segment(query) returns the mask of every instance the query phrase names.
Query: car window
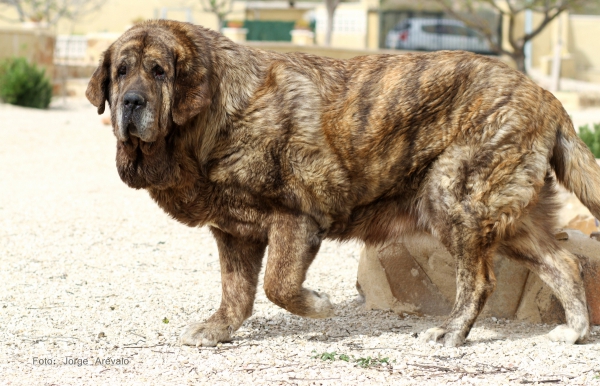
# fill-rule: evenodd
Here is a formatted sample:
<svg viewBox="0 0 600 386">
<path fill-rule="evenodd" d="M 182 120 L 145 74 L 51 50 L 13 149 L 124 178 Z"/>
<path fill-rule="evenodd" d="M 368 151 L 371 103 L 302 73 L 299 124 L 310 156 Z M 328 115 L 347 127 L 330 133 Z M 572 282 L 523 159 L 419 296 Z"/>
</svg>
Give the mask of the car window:
<svg viewBox="0 0 600 386">
<path fill-rule="evenodd" d="M 469 34 L 467 28 L 465 27 L 460 26 L 456 25 L 446 25 L 443 33 L 450 35 L 457 36 L 469 36 Z"/>
<path fill-rule="evenodd" d="M 438 34 L 438 25 L 422 25 L 421 29 L 422 29 L 423 32 L 436 34 L 437 32 Z"/>
<path fill-rule="evenodd" d="M 463 36 L 467 36 L 468 32 L 466 28 L 461 26 L 451 25 L 439 22 L 435 24 L 426 24 L 421 27 L 422 31 L 427 33 L 438 34 L 450 35 Z"/>
<path fill-rule="evenodd" d="M 448 35 L 452 34 L 451 31 L 451 26 L 440 24 L 437 25 L 437 30 L 436 30 L 438 34 L 443 34 Z"/>
<path fill-rule="evenodd" d="M 395 32 L 396 31 L 401 31 L 407 29 L 409 29 L 411 26 L 410 22 L 406 21 L 399 23 L 394 27 Z"/>
<path fill-rule="evenodd" d="M 475 30 L 470 28 L 467 28 L 468 34 L 468 36 L 472 37 L 483 38 L 485 37 L 482 34 Z"/>
</svg>

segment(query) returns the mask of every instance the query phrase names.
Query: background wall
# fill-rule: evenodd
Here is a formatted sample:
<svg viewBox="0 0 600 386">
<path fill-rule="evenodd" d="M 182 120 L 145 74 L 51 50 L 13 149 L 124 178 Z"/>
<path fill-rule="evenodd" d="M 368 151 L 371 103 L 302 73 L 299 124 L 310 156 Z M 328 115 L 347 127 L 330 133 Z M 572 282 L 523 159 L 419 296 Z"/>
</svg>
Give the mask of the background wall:
<svg viewBox="0 0 600 386">
<path fill-rule="evenodd" d="M 45 68 L 46 74 L 51 78 L 53 77 L 54 69 L 53 57 L 54 55 L 55 39 L 54 35 L 48 31 L 37 29 L 9 28 L 0 28 L 0 61 L 4 59 L 17 56 L 26 58 L 31 63 L 35 63 L 39 66 Z"/>
<path fill-rule="evenodd" d="M 586 81 L 600 83 L 600 46 L 599 42 L 600 36 L 600 16 L 571 15 L 568 31 L 568 42 L 569 50 L 572 55 L 575 62 L 576 73 L 578 79 Z"/>
</svg>

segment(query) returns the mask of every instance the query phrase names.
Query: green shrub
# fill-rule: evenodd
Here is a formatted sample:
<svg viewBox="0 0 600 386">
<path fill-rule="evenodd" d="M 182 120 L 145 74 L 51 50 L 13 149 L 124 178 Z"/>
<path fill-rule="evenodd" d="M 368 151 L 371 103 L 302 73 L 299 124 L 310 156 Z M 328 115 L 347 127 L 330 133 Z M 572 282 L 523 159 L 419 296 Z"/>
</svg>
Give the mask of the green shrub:
<svg viewBox="0 0 600 386">
<path fill-rule="evenodd" d="M 11 58 L 0 63 L 0 99 L 8 103 L 21 106 L 39 108 L 47 108 L 50 103 L 52 92 L 52 86 L 49 80 L 45 75 L 45 69 L 38 69 L 35 64 L 29 64 L 25 58 Z"/>
<path fill-rule="evenodd" d="M 587 124 L 579 127 L 579 136 L 583 141 L 590 149 L 596 158 L 600 158 L 600 123 L 593 125 L 593 132 Z"/>
</svg>

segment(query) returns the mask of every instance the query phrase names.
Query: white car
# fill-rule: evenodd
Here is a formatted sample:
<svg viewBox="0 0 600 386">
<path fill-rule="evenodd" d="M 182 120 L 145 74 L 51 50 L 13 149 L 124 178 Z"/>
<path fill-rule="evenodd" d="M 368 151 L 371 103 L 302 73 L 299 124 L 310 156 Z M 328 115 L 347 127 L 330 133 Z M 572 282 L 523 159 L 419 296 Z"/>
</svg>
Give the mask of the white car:
<svg viewBox="0 0 600 386">
<path fill-rule="evenodd" d="M 410 18 L 398 23 L 393 29 L 389 31 L 386 37 L 386 48 L 399 49 L 436 51 L 437 50 L 464 50 L 476 52 L 491 52 L 490 46 L 483 36 L 474 30 L 467 27 L 462 21 L 447 19 Z"/>
</svg>

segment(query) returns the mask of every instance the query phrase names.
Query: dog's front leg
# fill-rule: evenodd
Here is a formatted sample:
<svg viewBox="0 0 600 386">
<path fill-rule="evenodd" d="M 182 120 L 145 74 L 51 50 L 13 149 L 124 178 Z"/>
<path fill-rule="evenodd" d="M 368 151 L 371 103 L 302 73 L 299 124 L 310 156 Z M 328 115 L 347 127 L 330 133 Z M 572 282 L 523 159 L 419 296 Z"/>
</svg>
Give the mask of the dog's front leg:
<svg viewBox="0 0 600 386">
<path fill-rule="evenodd" d="M 222 298 L 220 308 L 204 322 L 196 322 L 189 324 L 180 338 L 181 344 L 196 346 L 214 346 L 219 342 L 229 341 L 233 332 L 237 330 L 252 313 L 259 273 L 266 246 L 266 243 L 236 238 L 215 228 L 210 228 L 216 239 L 219 251 L 222 282 Z"/>
<path fill-rule="evenodd" d="M 306 273 L 321 246 L 322 234 L 317 223 L 309 217 L 280 214 L 274 218 L 269 231 L 269 239 L 268 260 L 265 274 L 264 289 L 267 296 L 271 301 L 290 312 L 302 316 L 316 318 L 323 318 L 333 316 L 334 312 L 328 296 L 303 287 L 303 283 L 306 277 Z"/>
</svg>

